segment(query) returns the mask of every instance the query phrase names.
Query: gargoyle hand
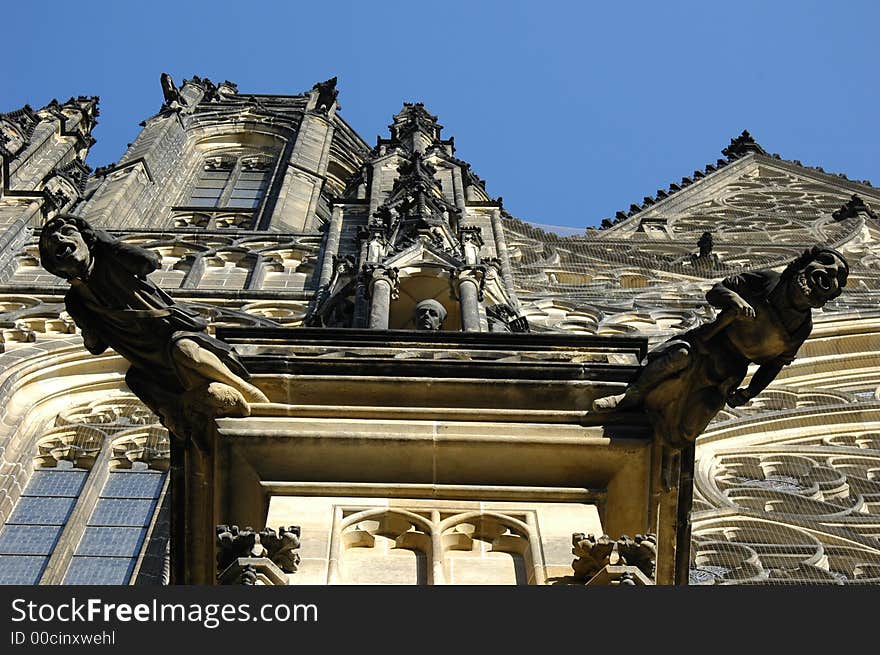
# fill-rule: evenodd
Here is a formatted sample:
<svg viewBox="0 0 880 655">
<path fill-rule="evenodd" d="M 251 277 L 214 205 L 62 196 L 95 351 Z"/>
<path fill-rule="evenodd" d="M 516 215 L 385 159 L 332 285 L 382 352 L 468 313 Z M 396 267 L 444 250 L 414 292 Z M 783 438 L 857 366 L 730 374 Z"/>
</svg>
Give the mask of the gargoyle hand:
<svg viewBox="0 0 880 655">
<path fill-rule="evenodd" d="M 753 398 L 753 396 L 748 388 L 739 388 L 729 395 L 727 399 L 727 405 L 732 408 L 738 407 L 747 403 Z"/>
<path fill-rule="evenodd" d="M 751 319 L 755 319 L 755 309 L 744 299 L 736 293 L 732 293 L 729 299 L 728 309 L 736 312 L 737 316 Z"/>
</svg>

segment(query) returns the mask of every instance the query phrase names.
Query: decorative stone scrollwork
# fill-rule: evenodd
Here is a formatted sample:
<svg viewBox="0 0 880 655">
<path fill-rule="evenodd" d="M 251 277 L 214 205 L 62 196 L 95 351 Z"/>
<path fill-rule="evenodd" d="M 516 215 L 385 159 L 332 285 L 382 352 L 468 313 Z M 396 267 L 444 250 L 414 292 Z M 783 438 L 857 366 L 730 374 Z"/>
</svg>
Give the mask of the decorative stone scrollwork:
<svg viewBox="0 0 880 655">
<path fill-rule="evenodd" d="M 266 551 L 266 556 L 287 573 L 296 573 L 301 559 L 299 553 L 292 552 L 300 547 L 300 540 L 301 530 L 299 526 L 279 527 L 278 532 L 270 528 L 266 528 L 259 533 L 260 544 L 264 546 Z"/>
<path fill-rule="evenodd" d="M 267 527 L 258 533 L 251 527 L 240 528 L 235 525 L 218 525 L 216 529 L 217 535 L 217 574 L 222 581 L 230 578 L 228 571 L 235 567 L 240 568 L 245 579 L 254 579 L 251 574 L 242 572 L 249 566 L 260 565 L 262 560 L 271 565 L 270 569 L 277 569 L 286 573 L 295 573 L 300 563 L 300 555 L 294 551 L 300 547 L 300 537 L 301 531 L 299 526 L 282 527 L 277 531 Z M 235 574 L 232 584 L 240 583 L 241 575 Z"/>
<path fill-rule="evenodd" d="M 644 535 L 637 534 L 634 539 L 624 535 L 617 540 L 612 540 L 607 534 L 596 538 L 593 534 L 574 533 L 572 537 L 573 553 L 577 558 L 572 563 L 574 579 L 588 584 L 601 572 L 609 567 L 633 567 L 648 579 L 653 580 L 656 561 L 656 536 L 652 534 Z M 631 570 L 629 575 L 617 580 L 618 584 L 636 584 Z M 625 571 L 618 572 L 621 576 Z"/>
<path fill-rule="evenodd" d="M 100 453 L 105 437 L 105 433 L 97 429 L 83 425 L 59 427 L 49 431 L 37 441 L 38 456 L 33 460 L 36 467 L 56 467 L 60 461 L 70 462 L 74 467 L 90 469 Z"/>
<path fill-rule="evenodd" d="M 170 437 L 167 430 L 157 425 L 123 431 L 112 442 L 112 457 L 110 467 L 116 469 L 131 469 L 136 462 L 155 470 L 167 471 L 170 466 Z"/>
<path fill-rule="evenodd" d="M 842 539 L 834 535 L 823 536 L 815 530 L 759 518 L 745 517 L 725 517 L 700 522 L 695 526 L 694 541 L 691 551 L 690 584 L 877 584 L 880 580 L 880 547 Z"/>
<path fill-rule="evenodd" d="M 158 418 L 139 400 L 131 394 L 123 394 L 100 399 L 62 411 L 56 418 L 55 423 L 58 426 L 77 425 L 81 424 L 100 429 L 103 433 L 112 434 L 138 426 L 148 426 L 158 424 Z"/>
</svg>

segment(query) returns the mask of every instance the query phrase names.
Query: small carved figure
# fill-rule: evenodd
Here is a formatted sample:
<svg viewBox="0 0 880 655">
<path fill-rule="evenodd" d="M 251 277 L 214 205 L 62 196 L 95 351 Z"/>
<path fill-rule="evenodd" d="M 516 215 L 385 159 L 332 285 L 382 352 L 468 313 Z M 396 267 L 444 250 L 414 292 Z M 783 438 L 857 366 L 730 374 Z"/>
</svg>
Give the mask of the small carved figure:
<svg viewBox="0 0 880 655">
<path fill-rule="evenodd" d="M 849 267 L 843 256 L 834 249 L 814 246 L 790 263 L 781 274 L 770 270 L 760 270 L 731 276 L 714 285 L 706 296 L 709 303 L 721 311 L 715 320 L 670 339 L 648 354 L 644 365 L 624 394 L 597 399 L 592 405 L 595 411 L 643 409 L 666 442 L 677 447 L 694 441 L 725 404 L 735 407 L 745 404 L 768 386 L 785 366 L 791 362 L 812 330 L 811 310 L 839 296 L 847 281 Z M 759 365 L 748 386 L 739 389 L 751 362 Z"/>
<path fill-rule="evenodd" d="M 526 316 L 520 316 L 508 303 L 499 303 L 485 308 L 490 332 L 529 332 L 529 325 Z"/>
<path fill-rule="evenodd" d="M 336 88 L 337 78 L 334 77 L 326 81 L 317 83 L 313 86 L 313 90 L 317 92 L 317 99 L 315 104 L 315 108 L 319 113 L 327 114 L 330 108 L 336 100 L 338 96 L 338 89 Z"/>
<path fill-rule="evenodd" d="M 116 240 L 105 232 L 93 229 L 84 219 L 69 215 L 59 215 L 44 225 L 39 242 L 41 262 L 46 271 L 69 280 L 71 286 L 65 296 L 66 309 L 81 330 L 85 347 L 96 356 L 111 347 L 131 364 L 126 376 L 127 385 L 177 436 L 185 438 L 208 417 L 250 415 L 249 402 L 269 402 L 261 391 L 246 381 L 249 375 L 230 346 L 206 333 L 207 321 L 194 312 L 176 303 L 146 277 L 160 267 L 159 257 L 151 251 Z"/>
<path fill-rule="evenodd" d="M 175 84 L 171 75 L 164 72 L 160 76 L 160 83 L 164 98 L 163 109 L 176 109 L 180 107 L 182 103 L 179 91 Z"/>
<path fill-rule="evenodd" d="M 431 331 L 440 331 L 447 316 L 447 311 L 443 305 L 437 301 L 432 299 L 427 299 L 419 302 L 415 307 L 413 314 L 413 319 L 416 329 Z"/>
<path fill-rule="evenodd" d="M 721 264 L 718 255 L 713 252 L 714 242 L 711 232 L 703 232 L 698 242 L 699 254 L 691 254 L 691 263 L 696 268 L 716 268 Z"/>
</svg>

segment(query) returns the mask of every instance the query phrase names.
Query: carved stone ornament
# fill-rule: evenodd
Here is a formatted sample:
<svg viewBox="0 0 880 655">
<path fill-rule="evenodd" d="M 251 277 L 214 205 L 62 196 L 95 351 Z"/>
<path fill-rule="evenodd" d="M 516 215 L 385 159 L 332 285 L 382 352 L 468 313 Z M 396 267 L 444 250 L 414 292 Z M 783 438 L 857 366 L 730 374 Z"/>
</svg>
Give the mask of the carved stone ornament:
<svg viewBox="0 0 880 655">
<path fill-rule="evenodd" d="M 697 269 L 705 269 L 718 268 L 721 262 L 719 256 L 713 252 L 714 244 L 714 240 L 711 232 L 703 232 L 697 243 L 699 252 L 690 256 L 692 265 Z"/>
<path fill-rule="evenodd" d="M 572 564 L 575 579 L 587 583 L 603 570 L 612 567 L 634 567 L 647 578 L 652 580 L 655 574 L 656 554 L 657 547 L 655 534 L 644 535 L 638 534 L 634 538 L 624 535 L 613 541 L 607 534 L 596 538 L 593 534 L 573 533 L 572 538 L 572 552 L 576 557 Z M 620 576 L 619 584 L 637 584 L 632 578 L 632 573 L 627 577 L 625 569 Z"/>
<path fill-rule="evenodd" d="M 862 213 L 875 220 L 879 217 L 864 200 L 860 195 L 853 194 L 850 199 L 837 210 L 832 213 L 832 218 L 836 221 L 842 221 L 857 216 Z"/>
<path fill-rule="evenodd" d="M 169 73 L 163 72 L 160 76 L 160 84 L 162 89 L 164 101 L 161 110 L 167 110 L 174 111 L 182 108 L 183 102 L 179 90 L 175 84 L 172 77 Z"/>
<path fill-rule="evenodd" d="M 517 332 L 522 333 L 529 332 L 530 328 L 526 317 L 519 315 L 508 303 L 499 303 L 485 307 L 490 332 Z"/>
<path fill-rule="evenodd" d="M 103 231 L 93 229 L 84 219 L 68 215 L 58 215 L 43 227 L 39 243 L 40 259 L 45 270 L 69 281 L 71 285 L 65 296 L 66 310 L 81 330 L 85 347 L 96 356 L 111 347 L 131 364 L 125 379 L 129 387 L 161 420 L 175 436 L 185 439 L 200 434 L 206 424 L 215 417 L 242 417 L 250 415 L 250 402 L 269 402 L 262 392 L 247 381 L 249 376 L 232 347 L 206 333 L 207 321 L 195 312 L 178 304 L 146 277 L 160 267 L 159 258 L 154 252 L 116 240 Z"/>
<path fill-rule="evenodd" d="M 216 529 L 217 537 L 217 577 L 223 577 L 225 571 L 243 559 L 252 560 L 261 558 L 266 559 L 286 573 L 296 573 L 300 562 L 300 555 L 294 551 L 300 548 L 300 526 L 281 527 L 277 532 L 270 528 L 265 528 L 258 533 L 251 527 L 240 528 L 235 525 L 218 525 Z"/>
<path fill-rule="evenodd" d="M 785 366 L 792 361 L 812 330 L 811 310 L 839 296 L 847 282 L 849 267 L 842 254 L 830 248 L 815 246 L 806 250 L 780 273 L 769 270 L 759 270 L 731 276 L 714 285 L 706 296 L 710 304 L 721 311 L 713 321 L 673 337 L 649 353 L 641 369 L 624 394 L 594 400 L 593 407 L 595 411 L 642 410 L 647 414 L 660 438 L 673 447 L 681 447 L 694 441 L 725 404 L 735 407 L 745 404 L 768 386 Z M 760 365 L 747 387 L 739 388 L 752 363 Z"/>
<path fill-rule="evenodd" d="M 326 115 L 337 100 L 339 91 L 336 86 L 338 78 L 334 77 L 323 82 L 316 83 L 312 89 L 316 94 L 315 107 L 315 111 Z"/>
<path fill-rule="evenodd" d="M 412 319 L 416 329 L 428 331 L 440 331 L 447 316 L 447 311 L 441 303 L 433 299 L 426 299 L 417 303 L 413 311 L 413 315 Z"/>
</svg>

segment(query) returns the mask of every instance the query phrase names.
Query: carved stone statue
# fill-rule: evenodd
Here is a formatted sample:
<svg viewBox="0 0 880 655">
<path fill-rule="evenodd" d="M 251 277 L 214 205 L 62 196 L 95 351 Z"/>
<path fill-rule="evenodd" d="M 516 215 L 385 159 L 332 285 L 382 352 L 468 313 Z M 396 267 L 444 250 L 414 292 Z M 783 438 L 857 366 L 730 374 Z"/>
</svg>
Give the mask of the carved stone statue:
<svg viewBox="0 0 880 655">
<path fill-rule="evenodd" d="M 447 311 L 443 305 L 437 301 L 432 299 L 427 299 L 419 302 L 415 307 L 413 314 L 413 319 L 416 329 L 432 331 L 440 331 L 447 316 Z"/>
<path fill-rule="evenodd" d="M 338 89 L 336 88 L 337 78 L 334 77 L 326 81 L 317 83 L 313 86 L 313 90 L 317 92 L 317 98 L 315 108 L 319 113 L 327 114 L 331 106 L 336 100 L 338 96 Z"/>
<path fill-rule="evenodd" d="M 163 72 L 160 76 L 160 84 L 162 89 L 164 100 L 163 109 L 179 109 L 182 104 L 180 93 L 173 80 L 170 74 Z"/>
<path fill-rule="evenodd" d="M 131 364 L 126 376 L 128 386 L 162 421 L 177 436 L 184 438 L 204 423 L 206 417 L 250 415 L 249 402 L 269 402 L 261 391 L 246 381 L 249 376 L 232 347 L 206 333 L 207 321 L 194 312 L 177 304 L 146 277 L 160 266 L 159 257 L 151 251 L 116 240 L 105 232 L 93 229 L 83 218 L 60 214 L 43 227 L 39 243 L 41 262 L 46 271 L 69 280 L 71 285 L 65 296 L 66 309 L 82 332 L 85 347 L 96 356 L 111 347 Z"/>
<path fill-rule="evenodd" d="M 661 436 L 671 445 L 678 446 L 693 442 L 725 404 L 735 407 L 745 404 L 768 386 L 783 368 L 792 361 L 812 330 L 811 310 L 839 296 L 847 281 L 849 267 L 843 256 L 833 249 L 814 246 L 790 263 L 781 274 L 770 270 L 760 270 L 731 276 L 714 285 L 706 297 L 711 305 L 721 310 L 715 320 L 670 339 L 648 354 L 644 365 L 624 394 L 594 400 L 593 407 L 597 411 L 644 409 Z M 759 365 L 748 386 L 739 389 L 751 362 Z"/>
<path fill-rule="evenodd" d="M 697 244 L 699 249 L 698 254 L 691 254 L 691 263 L 696 268 L 717 268 L 720 264 L 720 260 L 717 254 L 713 253 L 714 241 L 711 232 L 703 232 Z"/>
</svg>

